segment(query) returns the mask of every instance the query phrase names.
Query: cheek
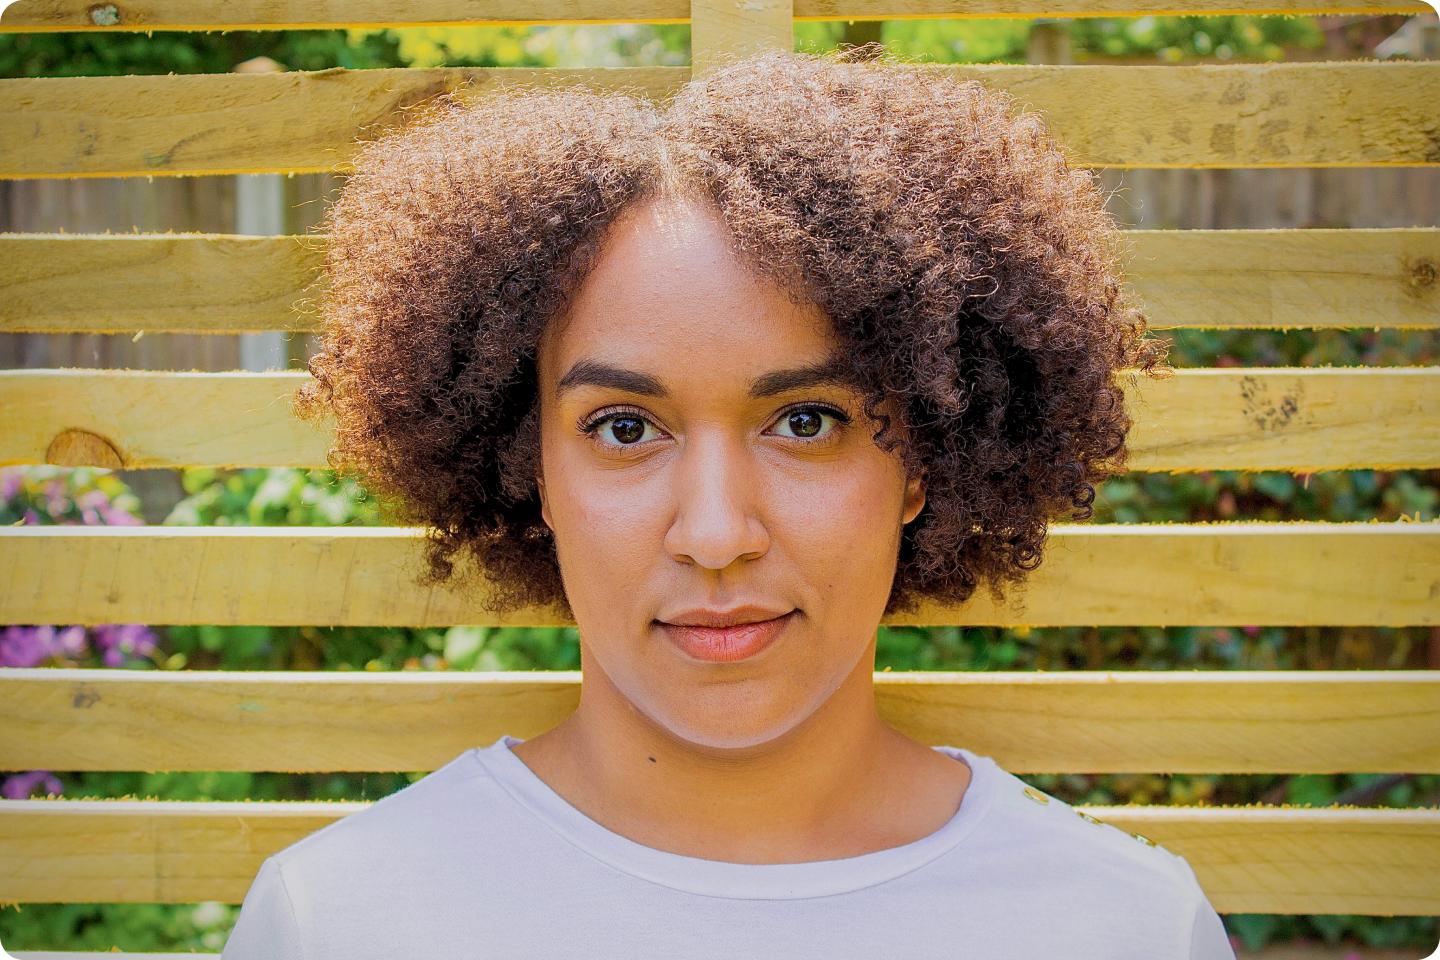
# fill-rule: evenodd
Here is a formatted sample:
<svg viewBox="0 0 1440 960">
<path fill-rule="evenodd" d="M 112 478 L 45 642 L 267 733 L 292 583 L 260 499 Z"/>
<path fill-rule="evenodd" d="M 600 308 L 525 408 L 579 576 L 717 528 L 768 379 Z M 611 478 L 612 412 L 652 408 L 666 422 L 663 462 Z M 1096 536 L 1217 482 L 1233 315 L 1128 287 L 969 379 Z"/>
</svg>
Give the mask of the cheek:
<svg viewBox="0 0 1440 960">
<path fill-rule="evenodd" d="M 574 587 L 584 593 L 589 583 L 610 592 L 616 579 L 632 579 L 655 553 L 656 545 L 664 535 L 662 523 L 665 512 L 662 505 L 656 502 L 654 490 L 627 486 L 604 476 L 581 478 L 578 470 L 567 474 L 572 479 L 555 487 L 552 494 L 551 512 L 557 527 L 556 540 L 563 566 L 584 579 Z"/>
<path fill-rule="evenodd" d="M 891 523 L 892 514 L 899 516 L 900 482 L 882 461 L 855 463 L 813 482 L 778 484 L 771 512 L 773 524 L 796 550 L 804 547 L 795 560 L 831 569 L 833 578 L 845 578 L 847 569 L 869 569 L 871 560 L 887 564 L 892 558 L 887 555 L 888 544 L 898 537 L 898 521 Z"/>
<path fill-rule="evenodd" d="M 840 461 L 827 470 L 793 471 L 778 464 L 760 465 L 754 476 L 762 483 L 750 507 L 765 518 L 771 539 L 771 556 L 761 564 L 784 563 L 819 589 L 851 594 L 850 584 L 869 580 L 894 563 L 893 549 L 898 546 L 902 473 L 877 451 L 874 455 Z M 552 516 L 557 525 L 556 540 L 563 564 L 576 581 L 568 586 L 576 594 L 605 595 L 608 609 L 615 608 L 614 584 L 619 580 L 644 581 L 665 558 L 664 544 L 677 500 L 664 471 L 632 479 L 582 462 L 557 464 L 549 488 Z"/>
</svg>

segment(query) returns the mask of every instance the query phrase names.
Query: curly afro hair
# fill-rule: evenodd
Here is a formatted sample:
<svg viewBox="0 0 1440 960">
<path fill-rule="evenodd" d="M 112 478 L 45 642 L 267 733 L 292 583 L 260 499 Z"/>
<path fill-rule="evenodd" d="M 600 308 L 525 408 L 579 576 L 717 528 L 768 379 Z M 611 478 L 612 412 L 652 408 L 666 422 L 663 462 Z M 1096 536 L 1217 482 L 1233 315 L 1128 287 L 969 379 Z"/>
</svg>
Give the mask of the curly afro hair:
<svg viewBox="0 0 1440 960">
<path fill-rule="evenodd" d="M 545 323 L 560 314 L 595 260 L 608 228 L 628 204 L 662 195 L 705 198 L 718 209 L 743 260 L 788 292 L 823 307 L 852 362 L 883 451 L 900 446 L 906 470 L 926 476 L 926 507 L 904 530 L 886 616 L 930 602 L 962 604 L 984 580 L 996 602 L 1040 563 L 1049 520 L 1064 511 L 1089 520 L 1096 484 L 1124 469 L 1129 420 L 1117 372 L 1165 376 L 1168 342 L 1149 339 L 1145 315 L 1122 292 L 1118 230 L 1090 171 L 1072 168 L 1038 117 L 1016 111 L 1009 95 L 931 67 L 901 63 L 864 47 L 837 55 L 765 53 L 689 82 L 668 104 L 577 88 L 519 90 L 473 100 L 441 94 L 403 128 L 361 146 L 353 170 L 318 228 L 328 233 L 322 340 L 294 406 L 304 419 L 334 413 L 337 433 L 329 465 L 357 474 L 397 521 L 427 527 L 423 586 L 444 583 L 467 555 L 491 585 L 483 605 L 502 618 L 527 606 L 548 606 L 573 620 L 538 497 L 539 437 L 535 355 Z M 907 429 L 901 438 L 875 408 L 887 396 L 896 399 Z"/>
</svg>

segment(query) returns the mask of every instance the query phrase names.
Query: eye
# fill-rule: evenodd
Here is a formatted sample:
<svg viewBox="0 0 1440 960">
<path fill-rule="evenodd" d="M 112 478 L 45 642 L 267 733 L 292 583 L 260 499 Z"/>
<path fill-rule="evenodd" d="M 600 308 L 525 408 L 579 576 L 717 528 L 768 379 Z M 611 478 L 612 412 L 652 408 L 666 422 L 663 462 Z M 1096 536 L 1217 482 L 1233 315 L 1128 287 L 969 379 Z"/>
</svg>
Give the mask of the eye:
<svg viewBox="0 0 1440 960">
<path fill-rule="evenodd" d="M 584 418 L 577 424 L 577 428 L 594 442 L 604 447 L 612 448 L 634 446 L 638 445 L 645 436 L 647 426 L 653 427 L 653 423 L 645 416 L 637 411 L 626 408 L 605 408 L 588 418 Z M 600 439 L 607 433 L 614 443 Z M 609 421 L 611 426 L 602 431 L 601 427 Z"/>
<path fill-rule="evenodd" d="M 602 447 L 612 450 L 640 446 L 646 439 L 653 422 L 637 409 L 609 407 L 600 410 L 578 422 L 576 427 L 590 439 Z M 809 402 L 788 407 L 778 416 L 777 425 L 795 431 L 793 435 L 779 434 L 787 439 L 798 441 L 803 445 L 819 445 L 829 443 L 836 439 L 842 427 L 852 421 L 847 412 L 831 405 Z M 827 417 L 837 421 L 838 425 L 824 433 L 824 421 Z"/>
<path fill-rule="evenodd" d="M 835 438 L 845 424 L 850 423 L 850 416 L 842 410 L 827 405 L 808 403 L 789 408 L 781 414 L 777 425 L 787 426 L 798 434 L 793 438 L 809 443 L 826 443 Z M 840 424 L 821 436 L 826 416 L 836 421 Z"/>
</svg>

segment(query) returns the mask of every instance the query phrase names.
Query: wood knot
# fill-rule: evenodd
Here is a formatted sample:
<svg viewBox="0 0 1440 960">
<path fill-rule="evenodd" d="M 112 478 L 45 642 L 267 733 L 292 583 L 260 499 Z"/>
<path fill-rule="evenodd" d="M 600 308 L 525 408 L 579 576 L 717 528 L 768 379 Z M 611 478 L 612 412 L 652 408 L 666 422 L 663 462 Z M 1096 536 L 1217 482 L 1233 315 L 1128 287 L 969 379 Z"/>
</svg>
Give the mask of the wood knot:
<svg viewBox="0 0 1440 960">
<path fill-rule="evenodd" d="M 109 3 L 101 3 L 90 6 L 87 11 L 90 23 L 97 26 L 115 26 L 120 24 L 121 19 L 119 10 L 116 5 Z"/>
<path fill-rule="evenodd" d="M 1429 287 L 1435 284 L 1437 277 L 1437 267 L 1434 261 L 1427 258 L 1420 258 L 1408 266 L 1408 278 L 1412 286 L 1419 287 Z"/>
<path fill-rule="evenodd" d="M 100 435 L 82 429 L 67 429 L 56 436 L 47 448 L 45 459 L 46 464 L 62 466 L 94 466 L 112 469 L 123 469 L 124 459 L 112 443 Z"/>
</svg>

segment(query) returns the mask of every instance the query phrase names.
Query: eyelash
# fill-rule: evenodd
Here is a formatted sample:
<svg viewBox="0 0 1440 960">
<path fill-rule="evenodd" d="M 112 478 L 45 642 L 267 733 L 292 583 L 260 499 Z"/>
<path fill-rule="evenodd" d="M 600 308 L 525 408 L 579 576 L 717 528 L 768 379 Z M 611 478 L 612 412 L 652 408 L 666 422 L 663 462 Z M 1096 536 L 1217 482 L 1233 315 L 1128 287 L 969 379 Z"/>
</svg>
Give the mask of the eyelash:
<svg viewBox="0 0 1440 960">
<path fill-rule="evenodd" d="M 642 444 L 604 444 L 598 437 L 598 431 L 602 424 L 613 418 L 626 414 L 654 425 L 652 420 L 636 408 L 624 406 L 613 406 L 603 408 L 577 422 L 576 427 L 593 443 L 610 451 L 638 447 Z M 834 417 L 840 423 L 838 427 L 822 438 L 783 438 L 805 445 L 821 446 L 834 441 L 852 419 L 851 415 L 845 410 L 827 403 L 803 402 L 788 407 L 781 411 L 775 421 L 778 422 L 801 410 L 816 410 Z"/>
</svg>

